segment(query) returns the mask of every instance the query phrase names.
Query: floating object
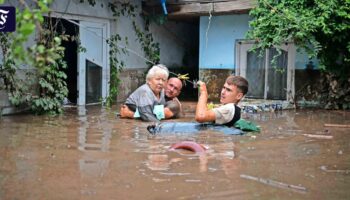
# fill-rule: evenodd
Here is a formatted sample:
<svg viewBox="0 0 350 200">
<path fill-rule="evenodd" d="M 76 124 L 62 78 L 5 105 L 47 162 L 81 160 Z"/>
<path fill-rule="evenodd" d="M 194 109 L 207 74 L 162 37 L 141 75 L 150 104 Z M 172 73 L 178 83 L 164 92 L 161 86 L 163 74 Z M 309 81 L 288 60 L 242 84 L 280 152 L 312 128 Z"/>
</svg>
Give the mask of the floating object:
<svg viewBox="0 0 350 200">
<path fill-rule="evenodd" d="M 259 127 L 254 123 L 250 121 L 242 119 L 240 119 L 234 124 L 235 128 L 236 128 L 240 129 L 244 131 L 247 131 L 260 132 L 260 127 Z"/>
<path fill-rule="evenodd" d="M 324 124 L 325 127 L 335 127 L 346 128 L 350 128 L 350 125 L 344 124 Z"/>
<path fill-rule="evenodd" d="M 290 189 L 294 191 L 301 192 L 306 192 L 307 189 L 305 187 L 289 184 L 272 180 L 270 179 L 266 179 L 252 176 L 243 174 L 241 174 L 240 177 L 245 179 L 252 180 L 268 185 L 269 185 L 280 188 L 286 189 Z"/>
<path fill-rule="evenodd" d="M 339 169 L 329 169 L 325 166 L 321 166 L 320 169 L 326 172 L 335 173 L 344 173 L 349 174 L 350 172 L 350 170 L 348 169 L 343 170 Z"/>
<path fill-rule="evenodd" d="M 331 135 L 326 135 L 312 134 L 303 134 L 304 136 L 312 138 L 325 139 L 333 139 L 333 136 Z"/>
<path fill-rule="evenodd" d="M 181 141 L 183 142 L 176 143 L 170 146 L 170 150 L 183 149 L 191 151 L 197 153 L 204 153 L 207 149 L 208 148 L 204 146 L 195 142 L 191 141 Z"/>
<path fill-rule="evenodd" d="M 207 130 L 219 132 L 230 135 L 242 135 L 243 133 L 242 131 L 233 127 L 230 127 L 222 125 L 218 125 L 210 123 L 185 122 L 164 122 L 154 125 L 148 125 L 147 130 L 152 134 L 195 134 L 200 132 L 201 131 L 207 131 Z"/>
<path fill-rule="evenodd" d="M 180 80 L 185 80 L 185 81 L 189 79 L 188 75 L 190 74 L 187 73 L 185 74 L 181 75 L 183 74 L 179 74 L 177 75 Z"/>
</svg>

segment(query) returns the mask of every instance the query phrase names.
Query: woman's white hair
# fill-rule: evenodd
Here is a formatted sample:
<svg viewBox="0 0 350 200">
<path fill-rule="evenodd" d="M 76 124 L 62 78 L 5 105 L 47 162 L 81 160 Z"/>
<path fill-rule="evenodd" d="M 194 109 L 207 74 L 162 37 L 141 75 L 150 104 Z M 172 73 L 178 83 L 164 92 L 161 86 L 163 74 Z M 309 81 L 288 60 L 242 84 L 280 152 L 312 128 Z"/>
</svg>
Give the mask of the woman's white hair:
<svg viewBox="0 0 350 200">
<path fill-rule="evenodd" d="M 146 80 L 149 80 L 153 78 L 157 75 L 162 74 L 160 75 L 165 75 L 167 80 L 169 76 L 169 72 L 166 66 L 162 64 L 158 64 L 153 66 L 152 67 L 148 72 L 146 76 Z"/>
</svg>

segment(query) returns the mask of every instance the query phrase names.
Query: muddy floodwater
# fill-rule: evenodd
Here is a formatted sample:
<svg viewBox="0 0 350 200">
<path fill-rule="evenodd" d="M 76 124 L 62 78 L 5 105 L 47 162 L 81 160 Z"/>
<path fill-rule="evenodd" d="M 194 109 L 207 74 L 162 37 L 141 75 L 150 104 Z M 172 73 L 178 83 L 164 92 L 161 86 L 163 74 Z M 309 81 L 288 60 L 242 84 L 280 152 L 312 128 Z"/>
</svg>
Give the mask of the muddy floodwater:
<svg viewBox="0 0 350 200">
<path fill-rule="evenodd" d="M 342 111 L 312 110 L 294 110 L 249 114 L 244 114 L 243 117 L 261 126 L 261 132 L 257 134 L 229 135 L 212 131 L 203 131 L 191 134 L 150 135 L 146 129 L 148 123 L 135 120 L 121 119 L 115 116 L 116 109 L 109 110 L 96 106 L 82 108 L 67 108 L 62 116 L 44 116 L 24 115 L 2 116 L 0 120 L 0 200 L 15 199 L 104 199 L 216 199 L 350 199 L 350 128 L 327 127 L 323 124 L 350 124 L 350 113 Z M 209 147 L 205 154 L 196 154 L 186 151 L 169 151 L 169 146 L 180 141 L 194 141 Z M 193 121 L 194 112 L 189 109 L 183 119 L 174 121 Z"/>
</svg>

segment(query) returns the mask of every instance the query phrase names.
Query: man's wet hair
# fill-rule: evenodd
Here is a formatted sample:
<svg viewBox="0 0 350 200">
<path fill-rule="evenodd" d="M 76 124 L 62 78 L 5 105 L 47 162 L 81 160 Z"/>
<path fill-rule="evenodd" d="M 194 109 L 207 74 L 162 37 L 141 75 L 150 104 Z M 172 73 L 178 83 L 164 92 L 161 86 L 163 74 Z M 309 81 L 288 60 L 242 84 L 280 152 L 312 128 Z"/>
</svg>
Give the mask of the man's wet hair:
<svg viewBox="0 0 350 200">
<path fill-rule="evenodd" d="M 237 87 L 243 94 L 244 96 L 248 91 L 248 89 L 249 85 L 247 80 L 241 76 L 230 75 L 226 80 L 226 83 L 229 85 L 233 85 L 237 86 Z"/>
</svg>

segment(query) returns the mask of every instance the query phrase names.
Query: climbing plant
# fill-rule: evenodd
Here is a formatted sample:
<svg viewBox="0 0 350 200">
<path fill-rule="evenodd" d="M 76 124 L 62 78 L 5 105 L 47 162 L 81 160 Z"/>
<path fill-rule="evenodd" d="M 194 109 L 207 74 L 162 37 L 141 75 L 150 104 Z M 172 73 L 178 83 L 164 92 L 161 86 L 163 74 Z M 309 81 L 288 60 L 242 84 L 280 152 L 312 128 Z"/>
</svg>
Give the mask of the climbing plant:
<svg viewBox="0 0 350 200">
<path fill-rule="evenodd" d="M 61 45 L 61 41 L 65 36 L 57 34 L 55 29 L 43 26 L 44 20 L 43 15 L 51 10 L 48 7 L 52 0 L 38 0 L 34 2 L 35 6 L 28 6 L 25 1 L 19 1 L 21 7 L 17 8 L 16 19 L 17 23 L 16 34 L 10 33 L 0 33 L 0 45 L 3 56 L 2 63 L 0 66 L 0 77 L 4 85 L 0 88 L 8 90 L 10 102 L 14 105 L 20 105 L 25 104 L 30 106 L 33 112 L 40 114 L 47 113 L 58 113 L 62 112 L 62 103 L 68 92 L 65 80 L 67 75 L 62 71 L 66 68 L 66 64 L 63 60 L 63 53 L 64 49 Z M 110 1 L 108 5 L 112 12 L 116 22 L 121 15 L 131 17 L 133 26 L 137 39 L 140 43 L 145 54 L 147 64 L 159 63 L 159 44 L 155 42 L 149 28 L 149 20 L 145 20 L 145 29 L 143 30 L 135 23 L 136 11 L 136 6 L 129 2 Z M 106 100 L 106 105 L 110 106 L 115 102 L 118 91 L 120 80 L 119 76 L 125 65 L 120 55 L 127 54 L 127 47 L 120 45 L 122 43 L 128 46 L 128 37 L 122 38 L 118 33 L 112 36 L 107 41 L 110 47 L 110 80 L 109 84 L 110 90 L 110 94 Z M 20 65 L 33 66 L 37 73 L 27 73 L 24 80 L 18 78 L 16 74 Z M 36 43 L 30 47 L 26 47 L 29 38 L 35 31 L 38 36 Z M 96 0 L 86 0 L 91 6 L 95 6 Z M 28 83 L 29 79 L 34 85 L 37 84 L 37 90 L 33 89 L 32 85 Z M 84 0 L 79 0 L 84 4 Z"/>
<path fill-rule="evenodd" d="M 118 45 L 122 40 L 122 39 L 119 34 L 116 34 L 108 39 L 107 42 L 109 44 L 110 48 L 109 52 L 110 68 L 110 80 L 109 85 L 110 89 L 109 94 L 106 99 L 106 106 L 109 107 L 115 102 L 118 94 L 118 87 L 120 83 L 120 77 L 119 79 L 120 74 L 124 68 L 125 64 L 122 60 L 118 59 L 120 54 L 122 53 L 126 53 L 125 47 L 121 49 Z M 125 41 L 127 41 L 127 38 L 125 38 Z"/>
<path fill-rule="evenodd" d="M 153 36 L 149 29 L 150 24 L 149 20 L 146 19 L 145 22 L 145 28 L 143 32 L 137 25 L 135 21 L 131 22 L 133 23 L 133 27 L 135 31 L 137 38 L 138 42 L 139 41 L 144 52 L 146 57 L 147 57 L 150 62 L 147 63 L 149 67 L 153 65 L 155 63 L 159 63 L 160 59 L 160 52 L 159 43 L 155 42 L 153 38 Z"/>
<path fill-rule="evenodd" d="M 61 46 L 61 38 L 55 35 L 55 33 L 45 27 L 44 28 L 38 40 L 37 44 L 31 47 L 29 51 L 35 58 L 35 67 L 42 70 L 38 70 L 38 76 L 39 94 L 32 97 L 31 107 L 34 112 L 38 114 L 48 113 L 52 114 L 61 113 L 62 111 L 62 103 L 64 99 L 68 94 L 68 91 L 65 79 L 68 78 L 63 70 L 67 67 L 66 63 L 63 59 L 64 55 L 64 47 Z"/>
<path fill-rule="evenodd" d="M 136 36 L 137 40 L 140 44 L 146 58 L 146 65 L 151 66 L 155 63 L 158 63 L 160 59 L 160 53 L 159 44 L 153 40 L 153 36 L 149 29 L 150 24 L 150 20 L 148 18 L 144 18 L 145 23 L 144 29 L 140 28 L 135 19 L 136 15 L 137 6 L 130 2 L 108 1 L 108 8 L 112 11 L 114 18 L 115 23 L 118 23 L 119 18 L 122 16 L 126 16 L 132 19 L 132 23 Z M 118 94 L 118 89 L 120 82 L 120 73 L 123 71 L 125 64 L 121 57 L 122 54 L 128 54 L 128 37 L 123 38 L 117 33 L 110 37 L 107 41 L 110 48 L 109 54 L 110 66 L 110 77 L 109 88 L 110 92 L 108 97 L 105 100 L 106 106 L 109 107 L 115 102 Z M 97 5 L 95 0 L 80 0 L 81 3 L 87 2 L 89 5 L 93 6 Z M 121 45 L 123 42 L 126 46 Z"/>
<path fill-rule="evenodd" d="M 271 0 L 258 0 L 255 8 L 251 10 L 250 15 L 254 17 L 250 24 L 252 28 L 248 34 L 248 38 L 256 40 L 256 48 L 268 48 L 274 45 L 278 46 L 280 44 L 287 41 L 293 41 L 298 47 L 306 50 L 310 57 L 316 57 L 320 62 L 320 68 L 327 77 L 323 80 L 328 81 L 327 87 L 320 90 L 320 97 L 326 108 L 350 109 L 350 94 L 346 87 L 349 87 L 350 81 L 350 14 L 350 1 L 338 0 L 317 0 L 313 1 L 305 0 L 283 0 L 279 1 Z M 329 91 L 327 88 L 337 88 L 341 86 L 342 89 Z"/>
<path fill-rule="evenodd" d="M 3 63 L 1 66 L 0 76 L 4 83 L 4 87 L 8 92 L 10 102 L 15 106 L 24 104 L 29 105 L 33 112 L 39 114 L 49 113 L 54 114 L 62 112 L 61 105 L 68 92 L 65 81 L 67 75 L 62 71 L 66 66 L 63 57 L 63 47 L 61 47 L 61 39 L 55 33 L 43 26 L 44 19 L 43 15 L 49 11 L 48 5 L 52 2 L 48 0 L 37 0 L 34 7 L 30 7 L 24 1 L 20 1 L 20 7 L 16 13 L 16 33 L 1 34 L 1 47 L 3 54 Z M 25 65 L 30 67 L 34 67 L 36 71 L 35 75 L 31 73 L 26 73 L 24 80 L 18 78 L 16 73 L 18 65 Z M 26 46 L 29 38 L 35 31 L 37 32 L 38 37 L 35 44 L 29 47 Z M 37 81 L 37 90 L 33 89 L 34 84 L 30 84 L 29 80 Z"/>
<path fill-rule="evenodd" d="M 0 85 L 0 90 L 4 90 L 4 89 L 10 92 L 13 92 L 17 87 L 16 88 L 15 74 L 16 70 L 14 62 L 14 60 L 10 58 L 10 40 L 8 40 L 8 36 L 7 34 L 2 32 L 1 34 L 0 32 L 0 45 L 2 56 L 2 63 L 0 63 L 0 79 L 4 83 Z"/>
<path fill-rule="evenodd" d="M 115 22 L 118 23 L 119 17 L 122 16 L 126 16 L 132 19 L 132 24 L 137 38 L 145 54 L 146 60 L 146 64 L 149 66 L 159 62 L 160 54 L 159 44 L 155 42 L 152 35 L 149 30 L 149 20 L 145 19 L 145 27 L 143 31 L 137 24 L 135 20 L 137 7 L 129 2 L 111 2 L 107 5 L 111 10 L 115 18 Z M 128 54 L 128 37 L 123 38 L 117 33 L 111 36 L 107 41 L 109 45 L 110 49 L 109 53 L 110 57 L 110 80 L 109 85 L 110 91 L 109 95 L 106 99 L 106 105 L 109 107 L 115 102 L 118 94 L 118 89 L 120 82 L 120 73 L 124 70 L 125 62 L 120 58 L 122 54 Z M 122 46 L 121 43 L 123 43 L 127 46 Z"/>
</svg>

